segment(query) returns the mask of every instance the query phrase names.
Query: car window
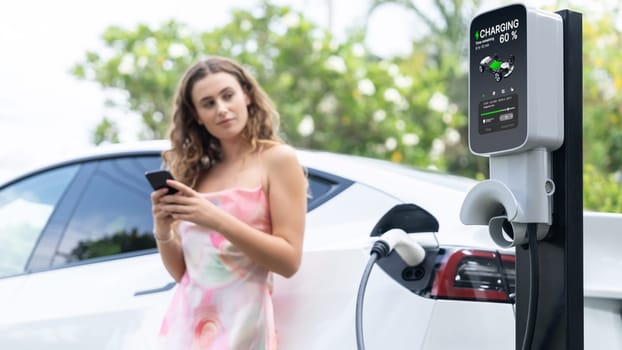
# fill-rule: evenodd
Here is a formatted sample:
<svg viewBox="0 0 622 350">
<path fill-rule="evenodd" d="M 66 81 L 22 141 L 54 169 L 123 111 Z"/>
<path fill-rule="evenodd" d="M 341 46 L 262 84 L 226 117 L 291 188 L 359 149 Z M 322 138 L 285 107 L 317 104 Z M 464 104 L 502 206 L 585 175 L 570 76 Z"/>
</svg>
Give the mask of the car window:
<svg viewBox="0 0 622 350">
<path fill-rule="evenodd" d="M 0 190 L 0 222 L 2 226 L 0 230 L 0 277 L 12 275 L 24 272 L 25 266 L 38 239 L 61 197 L 74 177 L 80 166 L 75 165 L 52 170 L 33 176 L 12 184 Z"/>
<path fill-rule="evenodd" d="M 351 185 L 354 182 L 341 177 L 314 169 L 310 168 L 308 170 L 308 182 L 309 186 L 307 194 L 307 211 L 309 212 L 335 196 L 342 191 Z"/>
<path fill-rule="evenodd" d="M 124 253 L 146 250 L 156 247 L 152 232 L 152 224 L 150 194 L 152 190 L 144 176 L 145 171 L 159 168 L 161 164 L 161 157 L 135 157 L 104 160 L 99 162 L 85 189 L 78 201 L 64 232 L 63 236 L 52 262 L 54 266 L 95 258 L 109 257 Z"/>
</svg>

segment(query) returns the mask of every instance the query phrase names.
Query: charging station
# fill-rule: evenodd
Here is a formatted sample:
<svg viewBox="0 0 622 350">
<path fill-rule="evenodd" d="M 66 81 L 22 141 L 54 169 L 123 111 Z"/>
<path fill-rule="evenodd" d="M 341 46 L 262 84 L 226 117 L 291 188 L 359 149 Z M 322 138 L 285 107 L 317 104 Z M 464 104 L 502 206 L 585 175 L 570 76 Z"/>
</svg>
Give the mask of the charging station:
<svg viewBox="0 0 622 350">
<path fill-rule="evenodd" d="M 582 14 L 567 10 L 552 13 L 514 4 L 480 14 L 473 19 L 470 26 L 469 65 L 469 146 L 472 154 L 489 157 L 490 171 L 489 179 L 479 183 L 466 195 L 460 214 L 463 223 L 469 225 L 487 225 L 492 240 L 502 248 L 516 248 L 516 349 L 583 349 L 583 278 L 582 129 Z"/>
</svg>

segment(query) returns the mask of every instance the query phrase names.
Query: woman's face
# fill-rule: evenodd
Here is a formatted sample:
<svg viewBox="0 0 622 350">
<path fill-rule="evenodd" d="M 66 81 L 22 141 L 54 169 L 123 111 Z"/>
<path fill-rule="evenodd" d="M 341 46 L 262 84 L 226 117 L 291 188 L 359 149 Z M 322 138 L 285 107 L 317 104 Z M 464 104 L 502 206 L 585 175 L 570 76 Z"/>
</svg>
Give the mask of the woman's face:
<svg viewBox="0 0 622 350">
<path fill-rule="evenodd" d="M 191 94 L 193 103 L 198 115 L 198 122 L 207 129 L 210 134 L 222 141 L 228 140 L 238 137 L 243 129 L 246 125 L 248 118 L 248 105 L 251 103 L 249 98 L 233 75 L 222 72 L 210 74 L 195 83 Z"/>
</svg>

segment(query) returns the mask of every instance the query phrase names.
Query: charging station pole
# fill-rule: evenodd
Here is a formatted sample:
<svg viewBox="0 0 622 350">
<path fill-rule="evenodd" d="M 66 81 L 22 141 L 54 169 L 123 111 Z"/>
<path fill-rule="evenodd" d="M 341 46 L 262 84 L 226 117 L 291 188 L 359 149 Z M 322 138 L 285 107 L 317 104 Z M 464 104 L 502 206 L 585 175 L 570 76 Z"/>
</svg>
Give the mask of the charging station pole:
<svg viewBox="0 0 622 350">
<path fill-rule="evenodd" d="M 547 237 L 539 242 L 539 289 L 538 308 L 532 349 L 561 350 L 584 349 L 583 233 L 582 128 L 582 14 L 568 10 L 562 10 L 557 12 L 563 19 L 564 64 L 564 144 L 552 154 L 553 177 L 555 185 L 553 204 L 553 223 Z M 520 349 L 526 326 L 529 297 L 529 272 L 530 262 L 528 250 L 519 245 L 516 249 L 516 279 L 517 283 L 516 306 L 516 348 Z"/>
</svg>

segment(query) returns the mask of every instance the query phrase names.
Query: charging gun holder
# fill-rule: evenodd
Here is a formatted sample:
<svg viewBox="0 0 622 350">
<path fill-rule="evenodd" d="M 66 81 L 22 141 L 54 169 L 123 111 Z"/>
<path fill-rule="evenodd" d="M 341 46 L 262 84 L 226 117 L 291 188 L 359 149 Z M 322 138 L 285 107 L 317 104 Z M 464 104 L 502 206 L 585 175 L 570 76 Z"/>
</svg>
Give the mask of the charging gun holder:
<svg viewBox="0 0 622 350">
<path fill-rule="evenodd" d="M 463 223 L 469 225 L 488 225 L 491 238 L 501 247 L 506 248 L 527 243 L 527 224 L 536 222 L 538 240 L 545 237 L 552 223 L 552 195 L 556 189 L 551 174 L 551 152 L 562 146 L 564 135 L 563 98 L 563 34 L 562 21 L 559 15 L 532 9 L 520 4 L 515 4 L 480 14 L 472 20 L 470 28 L 469 97 L 469 146 L 472 154 L 489 157 L 490 173 L 489 180 L 478 183 L 467 195 L 461 208 L 460 217 Z"/>
<path fill-rule="evenodd" d="M 465 198 L 461 210 L 460 216 L 463 223 L 470 225 L 488 225 L 491 238 L 499 247 L 506 248 L 527 243 L 527 223 L 537 223 L 537 237 L 539 241 L 546 236 L 552 223 L 552 196 L 555 190 L 555 186 L 551 176 L 550 154 L 547 150 L 539 148 L 531 151 L 516 154 L 490 157 L 490 180 L 482 181 L 472 188 Z"/>
</svg>

